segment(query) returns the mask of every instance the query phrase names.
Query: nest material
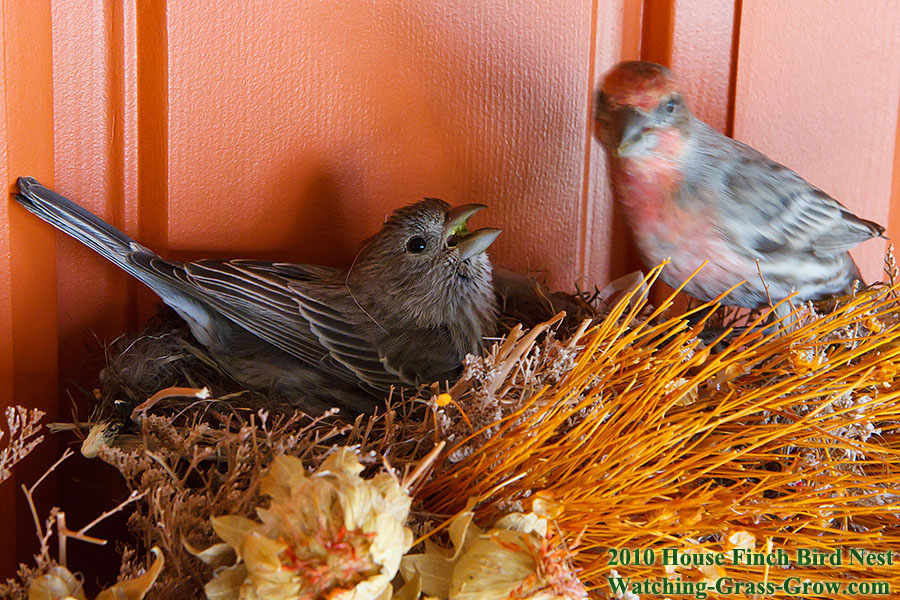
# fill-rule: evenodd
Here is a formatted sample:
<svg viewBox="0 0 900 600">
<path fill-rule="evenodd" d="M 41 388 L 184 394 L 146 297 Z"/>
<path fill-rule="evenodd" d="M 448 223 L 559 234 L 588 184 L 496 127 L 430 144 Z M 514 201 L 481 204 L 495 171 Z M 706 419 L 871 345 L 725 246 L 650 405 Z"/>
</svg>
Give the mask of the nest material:
<svg viewBox="0 0 900 600">
<path fill-rule="evenodd" d="M 215 368 L 182 329 L 160 320 L 135 340 L 120 342 L 129 352 L 112 351 L 99 407 L 103 416 L 132 405 L 169 386 L 211 387 L 217 399 L 169 398 L 148 411 L 139 425 L 131 424 L 99 455 L 121 471 L 131 490 L 153 490 L 137 504 L 128 524 L 138 541 L 125 556 L 123 576 L 139 572 L 150 547 L 159 546 L 167 557 L 166 568 L 147 598 L 199 597 L 212 572 L 186 551 L 183 542 L 202 548 L 216 541 L 208 519 L 221 513 L 252 516 L 260 500 L 259 483 L 276 454 L 293 454 L 316 467 L 335 445 L 354 445 L 373 472 L 386 461 L 406 474 L 440 441 L 448 443 L 443 457 L 413 490 L 412 529 L 422 536 L 476 499 L 476 517 L 489 523 L 510 510 L 525 511 L 535 495 L 553 499 L 562 509 L 555 523 L 560 539 L 595 598 L 613 597 L 607 579 L 613 571 L 635 579 L 675 576 L 688 583 L 728 578 L 781 582 L 787 577 L 887 582 L 900 589 L 900 572 L 891 566 L 791 568 L 743 565 L 677 567 L 675 575 L 658 564 L 611 567 L 607 548 L 682 549 L 696 553 L 725 552 L 739 542 L 760 552 L 769 545 L 793 553 L 799 548 L 883 551 L 900 546 L 900 437 L 897 424 L 900 416 L 900 299 L 895 286 L 877 286 L 838 301 L 826 315 L 811 306 L 799 307 L 786 331 L 766 333 L 761 317 L 742 316 L 752 327 L 735 334 L 706 326 L 734 321 L 708 304 L 670 315 L 671 298 L 655 309 L 647 305 L 644 286 L 627 291 L 610 309 L 585 310 L 584 298 L 535 293 L 528 302 L 505 303 L 516 311 L 507 324 L 528 313 L 544 318 L 561 303 L 599 317 L 593 321 L 551 319 L 530 328 L 514 327 L 481 357 L 469 357 L 461 380 L 449 390 L 390 399 L 384 412 L 348 423 L 333 415 L 315 418 L 286 410 L 282 400 L 243 391 Z M 425 420 L 409 418 L 424 405 Z"/>
</svg>

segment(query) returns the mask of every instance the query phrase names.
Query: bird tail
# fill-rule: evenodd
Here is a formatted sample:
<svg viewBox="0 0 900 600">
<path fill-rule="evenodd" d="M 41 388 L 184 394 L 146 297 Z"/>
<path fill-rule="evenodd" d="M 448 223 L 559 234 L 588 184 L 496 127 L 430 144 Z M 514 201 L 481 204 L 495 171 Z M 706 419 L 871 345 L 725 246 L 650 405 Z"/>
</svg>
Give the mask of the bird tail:
<svg viewBox="0 0 900 600">
<path fill-rule="evenodd" d="M 119 230 L 61 195 L 43 186 L 33 178 L 24 177 L 17 180 L 20 190 L 15 199 L 29 211 L 92 249 L 150 287 L 167 304 L 188 322 L 195 337 L 207 346 L 215 333 L 216 314 L 196 292 L 195 288 L 185 283 L 179 275 L 183 270 L 181 263 L 166 261 Z"/>
<path fill-rule="evenodd" d="M 14 197 L 25 209 L 86 245 L 137 278 L 146 282 L 147 274 L 130 260 L 129 256 L 135 252 L 154 254 L 149 250 L 142 246 L 122 232 L 93 214 L 61 195 L 43 186 L 33 178 L 22 177 L 17 180 L 21 192 Z"/>
</svg>

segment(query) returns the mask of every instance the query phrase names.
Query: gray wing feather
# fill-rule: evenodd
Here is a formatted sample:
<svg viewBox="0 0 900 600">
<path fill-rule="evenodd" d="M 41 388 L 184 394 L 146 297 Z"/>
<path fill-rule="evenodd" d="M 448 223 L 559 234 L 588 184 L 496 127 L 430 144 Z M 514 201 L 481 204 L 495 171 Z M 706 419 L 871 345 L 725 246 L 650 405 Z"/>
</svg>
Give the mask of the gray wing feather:
<svg viewBox="0 0 900 600">
<path fill-rule="evenodd" d="M 837 201 L 807 182 L 790 169 L 773 161 L 741 142 L 722 137 L 722 143 L 732 143 L 734 155 L 739 157 L 723 173 L 724 192 L 731 195 L 737 202 L 720 205 L 720 211 L 734 211 L 721 221 L 731 224 L 733 235 L 751 239 L 747 245 L 763 253 L 776 252 L 811 252 L 818 256 L 834 256 L 844 253 L 867 239 L 881 235 L 883 228 L 876 223 L 856 217 Z"/>
<path fill-rule="evenodd" d="M 356 320 L 349 310 L 334 307 L 341 304 L 340 271 L 326 268 L 246 260 L 219 261 L 207 259 L 178 266 L 155 257 L 143 266 L 181 281 L 193 296 L 207 303 L 237 325 L 295 357 L 349 380 L 358 378 L 369 387 L 380 392 L 404 383 L 386 364 L 372 343 L 360 335 Z"/>
<path fill-rule="evenodd" d="M 355 334 L 353 325 L 331 307 L 311 297 L 295 285 L 291 285 L 299 305 L 300 314 L 308 321 L 311 330 L 323 346 L 327 348 L 332 358 L 356 374 L 360 379 L 376 389 L 385 390 L 391 386 L 400 384 L 402 379 L 397 371 L 391 368 L 385 359 L 372 344 Z"/>
</svg>

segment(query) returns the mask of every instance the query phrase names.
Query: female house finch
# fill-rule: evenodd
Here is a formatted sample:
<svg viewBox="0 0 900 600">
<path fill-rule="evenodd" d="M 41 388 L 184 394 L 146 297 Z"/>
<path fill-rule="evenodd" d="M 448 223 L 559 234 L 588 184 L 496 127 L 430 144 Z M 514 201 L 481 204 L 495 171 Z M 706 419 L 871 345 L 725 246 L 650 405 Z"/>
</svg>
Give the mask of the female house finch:
<svg viewBox="0 0 900 600">
<path fill-rule="evenodd" d="M 755 308 L 782 300 L 796 291 L 798 300 L 813 300 L 847 291 L 860 274 L 847 250 L 885 231 L 879 224 L 856 217 L 838 202 L 788 169 L 746 145 L 720 134 L 692 114 L 669 71 L 658 64 L 634 61 L 617 64 L 607 75 L 597 96 L 595 117 L 598 135 L 608 155 L 614 196 L 624 209 L 642 259 L 649 267 L 670 259 L 660 278 L 672 287 L 682 284 L 706 259 L 710 262 L 685 286 L 685 291 L 703 301 L 709 301 L 738 283 L 745 282 L 722 301 L 726 304 Z"/>
<path fill-rule="evenodd" d="M 194 337 L 207 348 L 222 369 L 238 381 L 252 388 L 273 389 L 298 399 L 314 411 L 337 405 L 353 412 L 371 412 L 391 386 L 407 386 L 456 379 L 466 354 L 480 352 L 483 337 L 495 332 L 496 302 L 493 290 L 491 264 L 484 252 L 501 230 L 486 228 L 468 233 L 465 221 L 484 205 L 469 204 L 452 208 L 441 200 L 427 199 L 395 211 L 377 234 L 366 243 L 349 272 L 325 267 L 247 260 L 204 260 L 186 263 L 165 260 L 99 218 L 30 178 L 20 178 L 17 199 L 26 209 L 90 247 L 150 287 L 187 322 Z"/>
</svg>

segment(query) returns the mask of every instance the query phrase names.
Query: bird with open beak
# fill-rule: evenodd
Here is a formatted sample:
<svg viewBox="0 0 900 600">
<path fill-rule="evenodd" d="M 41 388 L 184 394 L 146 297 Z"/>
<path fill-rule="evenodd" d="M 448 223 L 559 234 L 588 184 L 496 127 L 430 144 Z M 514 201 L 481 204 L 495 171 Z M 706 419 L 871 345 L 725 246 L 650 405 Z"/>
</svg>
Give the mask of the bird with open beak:
<svg viewBox="0 0 900 600">
<path fill-rule="evenodd" d="M 857 217 L 837 201 L 802 179 L 799 175 L 743 143 L 724 136 L 691 114 L 679 85 L 667 68 L 653 63 L 630 61 L 618 64 L 606 74 L 595 101 L 595 129 L 609 159 L 610 177 L 615 199 L 622 206 L 643 262 L 651 267 L 670 259 L 660 278 L 672 287 L 680 285 L 706 261 L 710 262 L 684 287 L 686 292 L 706 302 L 738 284 L 745 282 L 722 301 L 726 304 L 755 308 L 778 302 L 796 292 L 797 301 L 813 300 L 846 292 L 861 276 L 847 250 L 884 232 L 879 224 Z"/>
<path fill-rule="evenodd" d="M 337 406 L 351 413 L 371 412 L 384 400 L 390 388 L 453 381 L 459 376 L 466 353 L 480 353 L 484 337 L 495 334 L 497 306 L 493 288 L 491 264 L 485 252 L 501 231 L 490 227 L 468 232 L 467 220 L 485 206 L 477 203 L 454 207 L 438 199 L 427 199 L 393 211 L 377 234 L 367 240 L 349 271 L 325 267 L 253 260 L 205 260 L 186 262 L 167 261 L 89 212 L 30 178 L 20 178 L 17 201 L 37 216 L 85 244 L 150 287 L 187 322 L 192 333 L 225 372 L 249 388 L 278 391 L 313 413 Z"/>
</svg>

